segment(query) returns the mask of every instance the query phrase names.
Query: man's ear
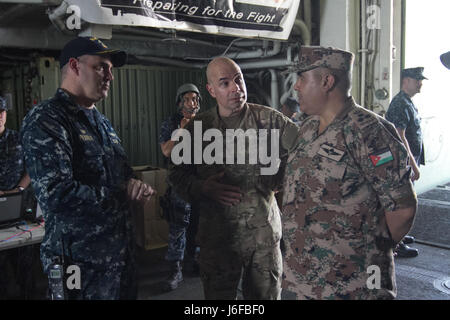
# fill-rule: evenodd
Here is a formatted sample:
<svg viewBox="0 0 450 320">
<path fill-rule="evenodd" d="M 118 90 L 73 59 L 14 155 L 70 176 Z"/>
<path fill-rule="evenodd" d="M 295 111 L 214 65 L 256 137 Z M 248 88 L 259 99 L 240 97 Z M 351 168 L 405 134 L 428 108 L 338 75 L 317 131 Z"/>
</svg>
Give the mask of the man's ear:
<svg viewBox="0 0 450 320">
<path fill-rule="evenodd" d="M 323 77 L 323 88 L 328 92 L 332 91 L 335 87 L 337 83 L 336 78 L 333 74 L 329 73 Z"/>
<path fill-rule="evenodd" d="M 75 74 L 79 75 L 79 62 L 78 60 L 74 58 L 70 58 L 68 62 L 68 66 Z"/>
<path fill-rule="evenodd" d="M 210 95 L 214 98 L 216 98 L 215 92 L 213 86 L 211 86 L 208 82 L 206 85 L 206 88 Z"/>
</svg>

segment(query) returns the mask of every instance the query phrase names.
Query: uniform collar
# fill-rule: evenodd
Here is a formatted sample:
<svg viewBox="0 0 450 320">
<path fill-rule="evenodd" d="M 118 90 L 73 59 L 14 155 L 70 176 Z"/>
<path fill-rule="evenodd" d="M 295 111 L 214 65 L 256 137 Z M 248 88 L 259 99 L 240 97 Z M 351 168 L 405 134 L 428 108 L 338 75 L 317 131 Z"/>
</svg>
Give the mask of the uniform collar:
<svg viewBox="0 0 450 320">
<path fill-rule="evenodd" d="M 411 98 L 405 91 L 401 90 L 400 92 L 401 96 L 405 98 L 409 101 L 412 102 L 412 99 Z"/>
<path fill-rule="evenodd" d="M 5 140 L 6 140 L 9 135 L 9 133 L 11 130 L 7 128 L 5 128 L 5 130 L 1 136 L 0 135 L 0 140 L 4 141 Z"/>
<path fill-rule="evenodd" d="M 353 97 L 349 97 L 346 101 L 344 106 L 340 113 L 336 116 L 334 121 L 333 122 L 337 120 L 338 121 L 339 121 L 345 118 L 349 112 L 353 110 L 356 106 L 356 103 Z"/>
<path fill-rule="evenodd" d="M 246 118 L 249 111 L 250 110 L 247 102 L 246 102 L 243 107 L 239 114 L 234 115 L 231 117 L 224 117 L 220 116 L 219 109 L 218 105 L 216 105 L 215 111 L 216 115 L 217 123 L 213 124 L 217 127 L 220 126 L 221 122 L 223 124 L 222 129 L 232 129 L 230 128 L 226 128 L 225 121 L 228 121 L 223 119 L 236 118 L 240 118 L 241 122 L 240 120 L 241 123 L 242 119 Z"/>
<path fill-rule="evenodd" d="M 84 111 L 85 108 L 77 104 L 73 101 L 73 99 L 72 95 L 63 89 L 62 88 L 58 88 L 55 95 L 57 99 L 63 102 L 64 103 L 63 105 L 67 110 L 73 114 L 76 114 L 81 111 Z M 96 109 L 95 105 L 92 110 L 96 110 Z"/>
</svg>

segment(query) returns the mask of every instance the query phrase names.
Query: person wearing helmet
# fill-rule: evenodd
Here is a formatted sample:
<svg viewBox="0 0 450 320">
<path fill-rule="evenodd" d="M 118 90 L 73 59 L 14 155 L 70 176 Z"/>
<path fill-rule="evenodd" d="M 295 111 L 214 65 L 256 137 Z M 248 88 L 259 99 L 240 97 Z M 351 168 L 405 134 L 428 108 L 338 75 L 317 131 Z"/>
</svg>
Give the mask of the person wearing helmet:
<svg viewBox="0 0 450 320">
<path fill-rule="evenodd" d="M 196 222 L 197 218 L 192 209 L 191 205 L 183 200 L 176 194 L 172 188 L 168 188 L 165 196 L 167 200 L 168 205 L 164 210 L 164 215 L 169 224 L 168 250 L 166 255 L 166 259 L 170 264 L 170 273 L 165 283 L 165 289 L 169 291 L 175 290 L 183 279 L 182 270 L 182 262 L 184 259 L 184 253 L 186 249 L 186 257 L 185 268 L 189 264 L 193 273 L 198 273 L 198 266 L 195 255 L 197 247 L 195 246 Z M 196 115 L 200 108 L 201 95 L 197 87 L 191 83 L 185 83 L 178 88 L 175 99 L 177 108 L 177 112 L 168 119 L 162 124 L 159 140 L 162 152 L 166 158 L 170 158 L 171 152 L 174 146 L 174 141 L 171 140 L 172 132 L 177 129 L 184 128 Z"/>
</svg>

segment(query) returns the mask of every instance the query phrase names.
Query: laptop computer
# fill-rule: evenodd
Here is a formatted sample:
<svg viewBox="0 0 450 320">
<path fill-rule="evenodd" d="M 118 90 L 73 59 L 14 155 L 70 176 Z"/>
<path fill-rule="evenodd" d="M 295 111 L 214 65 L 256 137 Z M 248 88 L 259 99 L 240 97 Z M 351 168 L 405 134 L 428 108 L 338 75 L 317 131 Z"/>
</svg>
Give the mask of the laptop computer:
<svg viewBox="0 0 450 320">
<path fill-rule="evenodd" d="M 14 193 L 12 194 L 0 195 L 0 225 L 7 225 L 19 221 L 22 217 L 22 201 L 23 193 Z"/>
</svg>

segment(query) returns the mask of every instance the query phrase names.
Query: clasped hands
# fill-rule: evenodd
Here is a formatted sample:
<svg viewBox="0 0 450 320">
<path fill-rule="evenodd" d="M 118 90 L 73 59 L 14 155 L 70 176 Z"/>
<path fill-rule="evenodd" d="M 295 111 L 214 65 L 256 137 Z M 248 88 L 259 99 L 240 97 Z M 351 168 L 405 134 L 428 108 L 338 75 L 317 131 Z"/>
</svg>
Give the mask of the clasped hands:
<svg viewBox="0 0 450 320">
<path fill-rule="evenodd" d="M 226 206 L 233 206 L 238 204 L 242 201 L 243 195 L 239 187 L 235 186 L 224 184 L 218 181 L 224 177 L 224 172 L 211 176 L 207 179 L 205 181 L 202 186 L 202 193 L 209 198 L 222 204 Z"/>
</svg>

